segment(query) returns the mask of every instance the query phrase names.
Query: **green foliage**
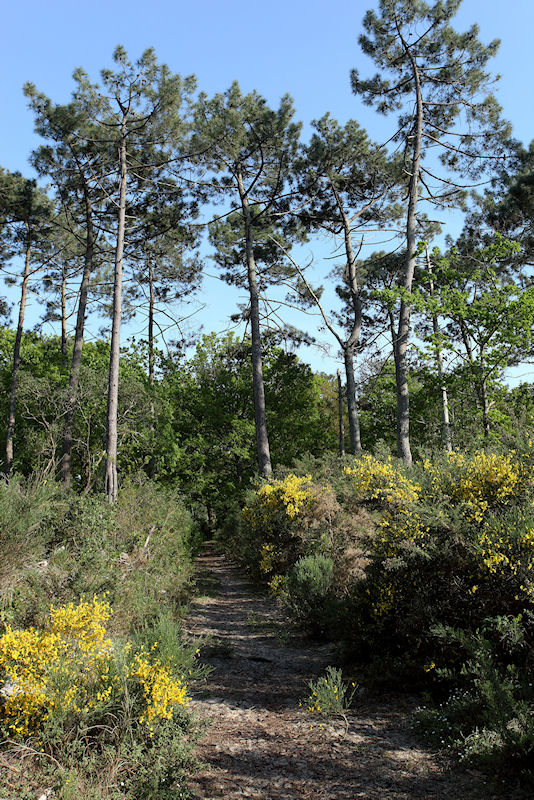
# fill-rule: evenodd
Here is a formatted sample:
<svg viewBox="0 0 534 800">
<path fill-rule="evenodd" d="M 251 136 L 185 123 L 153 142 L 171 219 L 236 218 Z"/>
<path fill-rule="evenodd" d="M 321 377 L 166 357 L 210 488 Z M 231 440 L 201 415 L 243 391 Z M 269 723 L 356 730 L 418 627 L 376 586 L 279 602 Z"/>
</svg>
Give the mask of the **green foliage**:
<svg viewBox="0 0 534 800">
<path fill-rule="evenodd" d="M 34 484 L 16 479 L 0 487 L 0 512 L 3 518 L 1 542 L 7 556 L 2 581 L 2 600 L 5 618 L 15 624 L 26 627 L 43 620 L 51 602 L 76 602 L 80 597 L 106 594 L 114 609 L 112 632 L 128 633 L 144 627 L 160 617 L 163 607 L 176 616 L 190 592 L 191 567 L 190 562 L 191 521 L 181 502 L 171 490 L 161 488 L 146 480 L 124 487 L 117 503 L 112 509 L 101 496 L 65 496 L 56 485 L 45 482 Z"/>
<path fill-rule="evenodd" d="M 15 470 L 25 475 L 38 474 L 54 479 L 61 457 L 61 445 L 68 378 L 58 337 L 38 336 L 32 333 L 25 333 L 22 340 L 18 396 L 19 415 L 15 435 Z M 87 342 L 84 347 L 78 393 L 75 406 L 75 418 L 73 456 L 73 482 L 78 489 L 90 490 L 100 475 L 99 470 L 103 459 L 102 445 L 105 435 L 105 420 L 106 398 L 109 364 L 109 345 L 104 342 Z M 149 450 L 149 396 L 142 355 L 134 346 L 123 352 L 120 370 L 122 389 L 119 404 L 119 453 L 125 474 L 138 470 Z M 0 405 L 0 413 L 7 419 L 7 400 L 12 368 L 11 364 L 14 333 L 7 329 L 0 329 L 0 382 L 5 388 Z"/>
<path fill-rule="evenodd" d="M 331 637 L 336 625 L 336 606 L 334 594 L 332 590 L 334 578 L 334 563 L 332 558 L 319 553 L 301 557 L 289 572 L 283 584 L 283 590 L 278 592 L 284 606 L 295 620 L 306 627 L 313 635 L 321 634 L 327 638 Z"/>
<path fill-rule="evenodd" d="M 434 263 L 430 275 L 423 270 L 419 278 L 421 285 L 433 280 L 433 291 L 429 294 L 418 290 L 410 296 L 413 305 L 429 316 L 439 315 L 442 333 L 428 333 L 424 338 L 431 351 L 435 353 L 438 348 L 451 358 L 461 359 L 464 382 L 471 384 L 482 405 L 488 382 L 498 380 L 507 368 L 527 357 L 532 348 L 532 325 L 534 318 L 534 289 L 523 285 L 524 277 L 514 269 L 514 260 L 520 248 L 518 243 L 510 241 L 496 233 L 492 242 L 483 248 L 453 248 L 443 257 L 435 248 L 432 259 Z"/>
<path fill-rule="evenodd" d="M 156 458 L 161 479 L 171 484 L 177 482 L 193 501 L 200 502 L 216 514 L 219 525 L 223 525 L 234 504 L 241 503 L 255 476 L 256 464 L 253 400 L 251 391 L 252 371 L 249 341 L 240 342 L 232 334 L 221 339 L 212 334 L 203 338 L 192 358 L 186 362 L 167 361 L 164 365 L 165 373 L 158 392 L 161 413 L 157 424 L 156 439 L 162 444 Z M 264 349 L 263 361 L 269 435 L 273 460 L 279 464 L 290 465 L 295 458 L 307 450 L 316 454 L 325 452 L 331 440 L 328 415 L 324 413 L 325 401 L 322 387 L 308 366 L 269 342 Z"/>
<path fill-rule="evenodd" d="M 185 731 L 190 723 L 181 710 L 188 704 L 187 690 L 180 664 L 165 662 L 146 650 L 132 650 L 131 643 L 112 642 L 106 635 L 106 623 L 112 611 L 108 603 L 94 598 L 88 602 L 51 607 L 45 630 L 8 630 L 0 639 L 0 667 L 15 691 L 4 698 L 0 712 L 0 723 L 8 733 L 8 743 L 16 748 L 16 741 L 29 742 L 51 756 L 60 771 L 54 782 L 61 781 L 61 773 L 69 771 L 65 784 L 75 781 L 81 794 L 87 796 L 79 784 L 86 781 L 94 788 L 105 789 L 108 782 L 127 787 L 140 797 L 153 795 L 144 791 L 145 783 L 153 792 L 163 786 L 163 796 L 181 782 L 183 767 L 188 755 L 189 747 Z M 121 757 L 127 741 L 135 760 L 144 763 L 139 770 L 131 771 L 132 758 L 103 760 L 100 770 L 90 772 L 93 751 L 107 752 L 113 742 Z M 177 751 L 171 759 L 164 743 L 169 737 Z M 153 739 L 165 752 L 154 758 Z M 109 796 L 107 792 L 95 792 L 94 797 Z M 151 766 L 150 772 L 145 772 L 147 760 Z"/>
<path fill-rule="evenodd" d="M 531 711 L 534 694 L 532 687 L 533 666 L 531 653 L 534 617 L 531 610 L 514 616 L 508 615 L 484 619 L 482 626 L 472 633 L 444 626 L 438 626 L 433 630 L 437 638 L 459 648 L 464 660 L 459 670 L 437 669 L 438 674 L 448 679 L 455 687 L 446 700 L 437 706 L 418 709 L 415 719 L 416 728 L 428 739 L 439 746 L 453 749 L 465 762 L 484 767 L 498 776 L 504 776 L 511 771 L 516 772 L 527 785 L 534 786 L 534 777 L 530 769 L 534 752 L 534 723 Z"/>
<path fill-rule="evenodd" d="M 50 540 L 65 516 L 68 505 L 62 496 L 57 485 L 52 482 L 27 479 L 17 476 L 10 481 L 0 480 L 0 547 L 2 554 L 0 562 L 0 608 L 4 613 L 4 606 L 9 603 L 20 577 L 20 568 L 25 562 L 38 561 L 43 555 Z"/>
<path fill-rule="evenodd" d="M 56 484 L 44 481 L 25 481 L 15 476 L 9 484 L 0 484 L 0 547 L 6 555 L 0 583 L 1 620 L 15 628 L 44 627 L 51 605 L 69 604 L 104 593 L 114 610 L 108 629 L 116 643 L 109 681 L 132 669 L 151 681 L 146 665 L 134 661 L 123 646 L 125 638 L 132 638 L 136 652 L 145 652 L 151 664 L 159 661 L 175 675 L 188 678 L 200 675 L 194 651 L 184 643 L 180 622 L 181 612 L 191 590 L 191 565 L 190 560 L 191 520 L 173 490 L 161 488 L 146 480 L 124 486 L 116 505 L 110 506 L 102 496 L 65 494 Z M 26 741 L 25 768 L 19 775 L 22 789 L 32 770 L 63 799 L 85 797 L 97 800 L 114 800 L 130 793 L 136 797 L 176 797 L 183 791 L 183 771 L 190 762 L 195 729 L 188 715 L 179 712 L 151 727 L 138 722 L 144 693 L 130 677 L 128 691 L 98 703 L 82 714 L 59 708 L 46 719 L 37 740 Z M 18 760 L 17 746 L 2 750 L 4 758 Z M 40 746 L 55 758 L 55 762 L 41 759 Z M 59 659 L 50 659 L 50 666 L 56 664 L 62 670 L 66 665 Z M 72 679 L 65 688 L 73 687 Z"/>
<path fill-rule="evenodd" d="M 346 713 L 349 709 L 357 687 L 352 683 L 350 687 L 343 681 L 341 670 L 328 665 L 324 676 L 309 682 L 310 694 L 305 702 L 307 712 L 324 718 L 335 716 L 346 718 Z"/>
<path fill-rule="evenodd" d="M 526 441 L 523 451 L 444 454 L 408 469 L 390 457 L 382 459 L 368 455 L 344 462 L 308 459 L 301 463 L 314 476 L 305 479 L 315 501 L 307 506 L 304 499 L 293 517 L 288 516 L 284 498 L 289 502 L 289 484 L 274 480 L 260 488 L 245 510 L 245 547 L 290 615 L 311 633 L 341 640 L 345 653 L 374 683 L 427 690 L 437 698 L 452 697 L 437 710 L 425 712 L 423 725 L 471 760 L 489 769 L 501 769 L 507 758 L 514 771 L 526 770 L 532 751 L 532 726 L 529 708 L 534 680 L 533 640 L 534 634 L 534 525 L 531 445 Z M 329 504 L 319 501 L 328 481 Z M 317 527 L 303 525 L 307 514 L 315 518 Z M 255 527 L 262 533 L 256 540 Z"/>
<path fill-rule="evenodd" d="M 456 32 L 451 24 L 461 0 L 429 3 L 418 0 L 408 3 L 403 0 L 381 0 L 378 10 L 367 10 L 363 22 L 364 32 L 358 39 L 364 54 L 372 58 L 378 69 L 377 75 L 363 80 L 355 68 L 351 76 L 353 91 L 362 97 L 364 102 L 383 114 L 399 112 L 400 129 L 395 137 L 413 146 L 413 129 L 419 106 L 415 101 L 418 94 L 422 97 L 421 122 L 423 152 L 442 145 L 441 161 L 451 169 L 474 175 L 480 174 L 487 166 L 480 157 L 490 150 L 495 155 L 502 152 L 504 137 L 509 134 L 509 126 L 499 118 L 500 109 L 490 92 L 493 81 L 487 69 L 488 61 L 497 53 L 499 41 L 495 40 L 485 45 L 478 39 L 476 26 L 463 33 Z M 444 203 L 458 203 L 458 191 L 446 194 L 444 186 L 442 194 L 433 197 Z"/>
</svg>

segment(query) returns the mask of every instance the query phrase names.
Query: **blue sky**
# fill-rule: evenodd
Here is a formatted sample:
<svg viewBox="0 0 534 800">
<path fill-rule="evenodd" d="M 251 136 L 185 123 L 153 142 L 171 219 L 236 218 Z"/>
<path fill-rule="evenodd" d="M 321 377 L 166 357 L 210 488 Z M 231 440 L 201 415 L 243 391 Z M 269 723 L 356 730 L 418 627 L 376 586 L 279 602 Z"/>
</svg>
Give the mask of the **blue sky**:
<svg viewBox="0 0 534 800">
<path fill-rule="evenodd" d="M 199 0 L 196 5 L 186 0 L 155 0 L 150 4 L 136 0 L 96 0 L 82 4 L 57 0 L 21 0 L 4 5 L 0 97 L 3 118 L 0 164 L 5 168 L 31 174 L 27 158 L 38 142 L 33 132 L 33 119 L 22 93 L 22 86 L 28 79 L 57 102 L 68 100 L 73 86 L 71 77 L 74 67 L 81 66 L 96 80 L 100 69 L 111 64 L 111 55 L 118 42 L 125 46 L 131 58 L 136 58 L 146 47 L 153 46 L 160 60 L 182 75 L 196 73 L 200 88 L 210 93 L 225 90 L 235 78 L 246 92 L 256 88 L 273 106 L 286 91 L 294 98 L 298 118 L 306 124 L 328 111 L 342 122 L 352 117 L 358 120 L 375 139 L 386 138 L 393 129 L 394 119 L 378 118 L 371 109 L 364 107 L 350 91 L 349 71 L 356 66 L 364 76 L 373 73 L 373 65 L 362 55 L 357 42 L 363 15 L 373 3 L 368 0 L 306 0 L 273 0 L 268 4 L 252 3 L 248 0 Z M 506 117 L 512 121 L 515 136 L 527 144 L 534 135 L 532 120 L 532 32 L 534 28 L 534 3 L 530 0 L 464 0 L 454 26 L 461 31 L 477 21 L 483 42 L 499 37 L 502 41 L 499 55 L 493 60 L 493 72 L 502 74 L 497 94 Z M 221 330 L 226 315 L 235 311 L 234 291 L 207 281 L 205 300 L 208 305 L 201 318 L 206 330 Z M 315 362 L 314 366 L 334 371 L 335 363 Z"/>
</svg>

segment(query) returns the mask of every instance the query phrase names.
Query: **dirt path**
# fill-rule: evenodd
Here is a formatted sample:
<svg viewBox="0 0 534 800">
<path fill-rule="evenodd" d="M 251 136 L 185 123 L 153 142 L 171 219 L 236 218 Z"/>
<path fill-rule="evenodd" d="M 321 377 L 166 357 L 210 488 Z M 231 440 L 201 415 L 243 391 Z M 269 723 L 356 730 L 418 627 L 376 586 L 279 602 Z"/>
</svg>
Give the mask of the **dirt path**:
<svg viewBox="0 0 534 800">
<path fill-rule="evenodd" d="M 202 649 L 202 658 L 214 668 L 204 685 L 193 686 L 193 709 L 210 723 L 197 751 L 206 768 L 191 778 L 191 794 L 199 800 L 250 798 L 257 800 L 438 800 L 492 800 L 481 777 L 451 768 L 435 754 L 425 750 L 414 740 L 409 728 L 410 703 L 397 700 L 381 704 L 359 695 L 350 714 L 348 733 L 342 721 L 310 729 L 311 718 L 297 703 L 308 695 L 307 682 L 335 661 L 333 648 L 288 640 L 289 633 L 271 599 L 254 593 L 237 570 L 222 556 L 207 555 L 198 560 L 200 580 L 212 595 L 198 598 L 188 618 L 187 629 L 192 638 L 212 635 L 212 644 Z"/>
</svg>

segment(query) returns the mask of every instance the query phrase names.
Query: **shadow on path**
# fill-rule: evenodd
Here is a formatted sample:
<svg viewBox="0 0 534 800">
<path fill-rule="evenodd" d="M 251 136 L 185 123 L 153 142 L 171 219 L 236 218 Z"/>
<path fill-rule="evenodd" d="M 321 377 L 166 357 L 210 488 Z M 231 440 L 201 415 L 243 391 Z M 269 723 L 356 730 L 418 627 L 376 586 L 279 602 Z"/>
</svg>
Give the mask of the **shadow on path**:
<svg viewBox="0 0 534 800">
<path fill-rule="evenodd" d="M 196 800 L 251 798 L 258 800 L 440 800 L 492 800 L 481 777 L 452 767 L 443 759 L 416 743 L 409 730 L 410 703 L 398 700 L 381 703 L 360 698 L 348 716 L 349 728 L 342 722 L 310 727 L 311 719 L 299 705 L 299 700 L 308 697 L 307 682 L 322 673 L 327 665 L 335 662 L 333 648 L 293 639 L 273 600 L 255 593 L 236 569 L 223 556 L 207 555 L 198 559 L 198 569 L 218 590 L 216 596 L 199 598 L 187 619 L 187 631 L 192 639 L 212 636 L 211 644 L 201 650 L 202 659 L 214 669 L 205 683 L 193 688 L 192 707 L 209 725 L 196 753 L 205 767 L 191 778 L 190 789 Z"/>
</svg>

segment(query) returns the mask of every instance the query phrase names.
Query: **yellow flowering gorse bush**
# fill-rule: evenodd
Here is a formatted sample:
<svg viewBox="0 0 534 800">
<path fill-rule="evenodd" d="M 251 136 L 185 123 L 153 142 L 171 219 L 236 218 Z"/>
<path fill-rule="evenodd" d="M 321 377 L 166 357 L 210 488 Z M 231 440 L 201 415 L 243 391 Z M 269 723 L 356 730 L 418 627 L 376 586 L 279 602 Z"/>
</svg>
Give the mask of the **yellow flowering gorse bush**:
<svg viewBox="0 0 534 800">
<path fill-rule="evenodd" d="M 281 511 L 291 520 L 298 516 L 313 499 L 313 495 L 310 489 L 311 475 L 299 477 L 291 473 L 282 480 L 272 478 L 258 489 L 256 493 L 257 502 L 254 507 L 246 506 L 243 512 L 244 518 L 254 526 L 265 522 Z"/>
<path fill-rule="evenodd" d="M 386 509 L 378 526 L 378 533 L 376 541 L 376 547 L 381 556 L 394 557 L 398 552 L 398 545 L 405 540 L 424 548 L 430 533 L 429 527 L 424 525 L 419 514 L 413 509 L 400 507 L 393 510 Z"/>
<path fill-rule="evenodd" d="M 188 706 L 187 691 L 181 680 L 174 678 L 170 670 L 157 659 L 151 661 L 148 655 L 144 653 L 136 653 L 129 674 L 138 680 L 143 688 L 146 702 L 146 712 L 140 716 L 139 721 L 151 725 L 155 719 L 171 719 L 174 705 Z"/>
<path fill-rule="evenodd" d="M 245 523 L 244 550 L 246 560 L 263 575 L 272 575 L 277 572 L 285 572 L 305 551 L 313 537 L 317 539 L 328 529 L 329 535 L 333 516 L 332 507 L 336 501 L 329 487 L 317 487 L 309 474 L 301 476 L 290 473 L 282 479 L 272 477 L 258 488 L 243 510 L 243 519 Z"/>
<path fill-rule="evenodd" d="M 110 618 L 111 610 L 107 602 L 94 598 L 76 605 L 70 604 L 61 608 L 51 607 L 48 625 L 44 632 L 33 629 L 15 630 L 8 626 L 0 641 L 0 671 L 4 673 L 5 678 L 2 714 L 8 721 L 8 726 L 14 734 L 28 735 L 36 729 L 57 709 L 65 711 L 86 712 L 110 696 L 112 686 L 106 686 L 112 655 L 112 642 L 106 638 L 104 623 Z"/>
<path fill-rule="evenodd" d="M 369 454 L 365 454 L 355 460 L 353 465 L 344 468 L 344 473 L 354 478 L 355 489 L 362 500 L 371 501 L 377 501 L 381 504 L 400 506 L 404 507 L 417 501 L 422 488 L 416 483 L 406 478 L 394 465 L 391 456 L 384 462 L 380 461 Z"/>
<path fill-rule="evenodd" d="M 517 520 L 515 525 L 510 522 L 492 520 L 484 525 L 479 534 L 478 541 L 478 547 L 482 562 L 487 571 L 492 575 L 501 574 L 518 577 L 522 582 L 519 587 L 520 591 L 528 597 L 530 601 L 534 600 L 534 529 L 524 524 L 524 520 Z"/>
<path fill-rule="evenodd" d="M 0 677 L 3 681 L 0 714 L 13 736 L 25 737 L 37 732 L 55 712 L 86 714 L 120 698 L 125 693 L 128 679 L 133 679 L 143 688 L 146 708 L 140 711 L 138 721 L 150 723 L 156 718 L 167 719 L 171 716 L 173 705 L 187 705 L 186 689 L 179 680 L 173 678 L 168 668 L 156 660 L 151 662 L 146 654 L 134 654 L 133 665 L 116 670 L 112 641 L 106 635 L 105 623 L 109 620 L 112 611 L 108 603 L 95 597 L 90 601 L 51 608 L 47 627 L 41 631 L 35 629 L 15 630 L 8 626 L 5 632 L 0 638 Z M 128 642 L 123 651 L 127 654 L 132 647 Z"/>
<path fill-rule="evenodd" d="M 405 477 L 400 470 L 396 468 L 391 457 L 382 462 L 368 454 L 355 459 L 353 466 L 343 468 L 345 473 L 353 478 L 357 494 L 361 500 L 378 502 L 384 509 L 382 518 L 378 525 L 375 547 L 382 556 L 391 557 L 396 555 L 399 543 L 406 540 L 422 544 L 428 532 L 414 508 L 421 494 L 421 486 Z"/>
<path fill-rule="evenodd" d="M 477 450 L 472 457 L 461 453 L 448 453 L 449 469 L 425 463 L 425 468 L 432 476 L 435 489 L 448 495 L 454 503 L 460 503 L 464 516 L 478 523 L 482 522 L 489 509 L 497 507 L 506 507 L 525 487 L 526 477 L 524 465 L 517 461 L 513 451 L 507 456 Z"/>
</svg>

